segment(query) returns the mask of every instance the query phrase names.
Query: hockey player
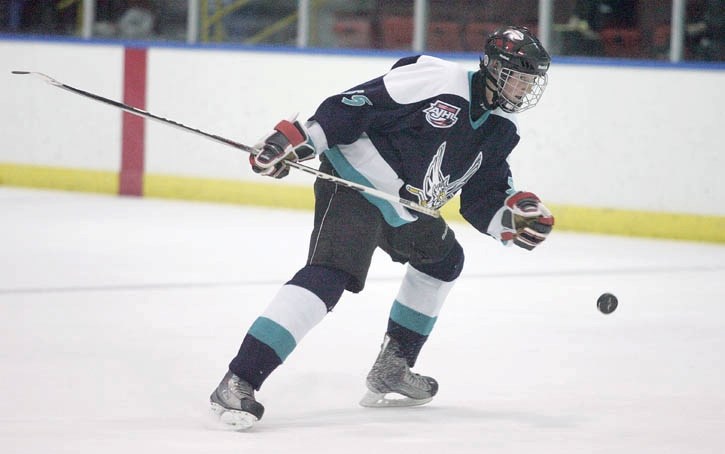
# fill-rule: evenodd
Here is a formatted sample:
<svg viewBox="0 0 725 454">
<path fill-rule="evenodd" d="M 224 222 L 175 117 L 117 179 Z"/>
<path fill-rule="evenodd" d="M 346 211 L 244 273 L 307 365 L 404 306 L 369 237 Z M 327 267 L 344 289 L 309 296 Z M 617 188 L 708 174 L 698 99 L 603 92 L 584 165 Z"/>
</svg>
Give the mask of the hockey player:
<svg viewBox="0 0 725 454">
<path fill-rule="evenodd" d="M 387 74 L 325 99 L 307 123 L 283 119 L 257 147 L 260 153 L 249 158 L 254 172 L 280 179 L 289 173 L 284 160 L 301 161 L 320 156 L 322 171 L 386 191 L 437 210 L 460 191 L 462 216 L 479 231 L 503 242 L 531 250 L 545 240 L 555 220 L 535 194 L 514 191 L 507 157 L 520 140 L 515 115 L 537 104 L 546 86 L 550 58 L 541 43 L 524 27 L 503 27 L 488 36 L 479 71 L 468 71 L 454 63 L 424 55 L 400 59 Z M 432 330 L 444 300 L 462 270 L 465 254 L 445 220 L 411 212 L 405 208 L 320 179 L 314 183 L 315 215 L 306 264 L 281 288 L 263 313 L 252 324 L 220 384 L 210 396 L 211 407 L 223 422 L 238 430 L 248 428 L 263 416 L 264 408 L 255 398 L 255 392 L 315 325 L 336 305 L 344 290 L 360 292 L 364 286 L 374 250 L 380 246 L 395 261 L 407 264 L 406 274 L 392 306 L 381 350 L 367 377 L 367 393 L 359 404 L 364 406 L 419 405 L 429 402 L 438 391 L 436 379 L 411 372 L 421 349 Z"/>
</svg>

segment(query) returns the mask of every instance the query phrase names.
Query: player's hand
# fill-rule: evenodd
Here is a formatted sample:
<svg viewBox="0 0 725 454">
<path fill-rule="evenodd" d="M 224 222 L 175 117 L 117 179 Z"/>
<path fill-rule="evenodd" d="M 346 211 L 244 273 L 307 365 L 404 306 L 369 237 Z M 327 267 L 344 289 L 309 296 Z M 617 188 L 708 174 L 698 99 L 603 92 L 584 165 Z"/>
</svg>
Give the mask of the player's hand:
<svg viewBox="0 0 725 454">
<path fill-rule="evenodd" d="M 554 225 L 554 218 L 550 212 L 534 193 L 520 191 L 508 197 L 505 202 L 505 210 L 503 214 L 502 223 L 504 230 L 501 235 L 501 239 L 505 241 L 513 240 L 514 244 L 528 250 L 532 250 L 547 238 Z"/>
<path fill-rule="evenodd" d="M 250 164 L 254 172 L 275 178 L 284 178 L 289 172 L 289 168 L 283 161 L 304 161 L 315 157 L 315 149 L 304 127 L 297 121 L 282 120 L 275 126 L 274 130 L 255 147 L 259 153 L 249 156 Z"/>
</svg>

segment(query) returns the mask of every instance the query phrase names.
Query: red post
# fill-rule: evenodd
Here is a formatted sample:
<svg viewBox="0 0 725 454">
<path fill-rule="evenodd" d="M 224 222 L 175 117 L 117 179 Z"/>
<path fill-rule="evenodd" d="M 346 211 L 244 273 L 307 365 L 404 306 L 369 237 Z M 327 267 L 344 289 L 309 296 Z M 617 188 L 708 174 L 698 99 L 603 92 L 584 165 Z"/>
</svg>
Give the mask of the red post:
<svg viewBox="0 0 725 454">
<path fill-rule="evenodd" d="M 119 178 L 119 194 L 124 195 L 143 196 L 144 159 L 145 149 L 145 119 L 123 111 L 122 116 L 122 147 L 121 168 Z M 147 54 L 147 49 L 132 49 L 126 48 L 124 59 L 124 82 L 123 103 L 144 110 L 146 109 Z"/>
</svg>

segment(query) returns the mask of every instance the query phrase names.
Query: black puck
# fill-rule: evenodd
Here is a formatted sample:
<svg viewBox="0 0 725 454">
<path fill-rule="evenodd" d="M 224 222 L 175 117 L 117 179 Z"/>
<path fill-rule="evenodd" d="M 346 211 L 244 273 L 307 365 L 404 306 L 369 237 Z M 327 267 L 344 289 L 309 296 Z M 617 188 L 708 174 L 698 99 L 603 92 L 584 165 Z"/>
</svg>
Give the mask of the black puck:
<svg viewBox="0 0 725 454">
<path fill-rule="evenodd" d="M 597 303 L 597 309 L 604 314 L 609 314 L 616 310 L 618 304 L 618 300 L 616 296 L 610 293 L 604 293 L 598 298 Z"/>
</svg>

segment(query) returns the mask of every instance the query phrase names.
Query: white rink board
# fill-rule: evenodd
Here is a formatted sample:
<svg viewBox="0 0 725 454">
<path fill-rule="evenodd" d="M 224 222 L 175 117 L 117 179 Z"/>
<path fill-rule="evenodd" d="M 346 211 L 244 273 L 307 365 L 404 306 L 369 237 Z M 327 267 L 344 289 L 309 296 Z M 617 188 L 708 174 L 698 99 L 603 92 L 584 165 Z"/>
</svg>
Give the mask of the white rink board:
<svg viewBox="0 0 725 454">
<path fill-rule="evenodd" d="M 539 106 L 519 117 L 523 139 L 511 158 L 517 184 L 530 183 L 542 197 L 566 204 L 702 214 L 725 214 L 725 207 L 714 207 L 713 198 L 725 199 L 725 181 L 720 175 L 725 166 L 721 133 L 725 124 L 719 111 L 725 100 L 725 90 L 715 89 L 725 85 L 725 71 L 706 71 L 560 65 L 552 67 L 548 88 Z"/>
<path fill-rule="evenodd" d="M 252 146 L 280 120 L 298 114 L 300 119 L 305 119 L 312 115 L 324 97 L 349 88 L 362 81 L 384 74 L 397 58 L 364 58 L 327 55 L 313 56 L 296 53 L 273 53 L 214 51 L 194 51 L 175 49 L 151 49 L 149 57 L 153 64 L 149 87 L 149 109 L 193 127 L 247 144 Z M 250 171 L 246 159 L 239 159 L 239 152 L 223 145 L 217 145 L 203 138 L 185 134 L 156 122 L 148 128 L 147 170 L 152 173 L 260 180 Z M 293 172 L 284 182 L 302 184 L 311 182 L 311 176 Z"/>
<path fill-rule="evenodd" d="M 559 204 L 708 215 L 725 215 L 725 206 L 712 201 L 725 199 L 725 183 L 720 175 L 725 163 L 720 136 L 722 122 L 719 110 L 725 100 L 725 71 L 554 63 L 547 91 L 540 105 L 519 117 L 522 141 L 510 159 L 517 188 L 533 190 L 550 203 Z M 251 145 L 281 119 L 297 112 L 306 119 L 325 97 L 385 72 L 398 56 L 382 53 L 378 56 L 224 50 L 153 48 L 149 49 L 147 109 L 153 113 Z M 0 163 L 23 163 L 68 167 L 116 169 L 120 158 L 120 111 L 8 73 L 12 69 L 30 69 L 47 72 L 61 81 L 118 100 L 122 94 L 122 48 L 116 46 L 10 41 L 0 41 L 0 58 L 9 65 L 0 78 L 4 86 L 2 119 L 6 131 L 0 151 Z M 153 174 L 261 181 L 247 169 L 246 157 L 231 149 L 163 125 L 147 123 L 146 169 Z M 295 174 L 279 184 L 309 184 L 311 176 Z M 459 61 L 472 70 L 477 69 L 477 57 Z"/>
<path fill-rule="evenodd" d="M 3 131 L 0 148 L 0 163 L 14 163 L 96 170 L 117 171 L 120 166 L 121 138 L 121 111 L 61 90 L 30 76 L 13 75 L 10 71 L 19 70 L 42 72 L 63 82 L 120 101 L 123 91 L 123 46 L 44 44 L 34 42 L 13 42 L 0 40 L 0 59 L 3 69 L 0 73 L 1 98 L 0 121 Z"/>
</svg>

